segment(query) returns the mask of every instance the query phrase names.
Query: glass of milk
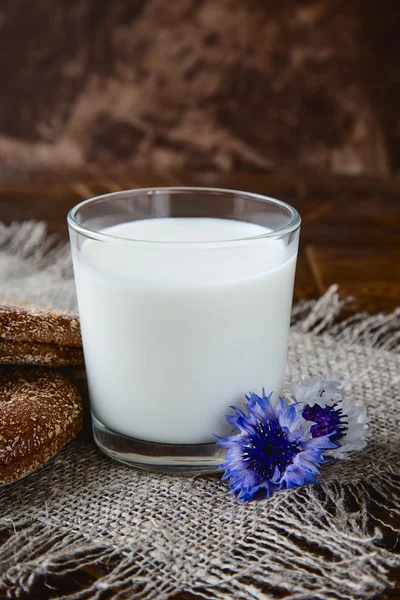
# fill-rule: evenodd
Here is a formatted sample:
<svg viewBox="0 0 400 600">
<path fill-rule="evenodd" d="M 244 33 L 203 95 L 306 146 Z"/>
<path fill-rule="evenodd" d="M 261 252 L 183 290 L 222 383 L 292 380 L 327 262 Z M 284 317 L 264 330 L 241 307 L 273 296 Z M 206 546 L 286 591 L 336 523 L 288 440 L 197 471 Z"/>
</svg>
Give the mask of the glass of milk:
<svg viewBox="0 0 400 600">
<path fill-rule="evenodd" d="M 104 195 L 82 202 L 70 211 L 68 219 L 95 441 L 107 455 L 134 466 L 165 471 L 211 470 L 223 460 L 223 449 L 216 445 L 216 436 L 225 436 L 232 431 L 225 418 L 232 405 L 241 406 L 247 393 L 273 392 L 276 401 L 283 385 L 300 224 L 300 217 L 295 209 L 281 201 L 257 194 L 222 189 L 174 187 L 130 190 Z"/>
</svg>

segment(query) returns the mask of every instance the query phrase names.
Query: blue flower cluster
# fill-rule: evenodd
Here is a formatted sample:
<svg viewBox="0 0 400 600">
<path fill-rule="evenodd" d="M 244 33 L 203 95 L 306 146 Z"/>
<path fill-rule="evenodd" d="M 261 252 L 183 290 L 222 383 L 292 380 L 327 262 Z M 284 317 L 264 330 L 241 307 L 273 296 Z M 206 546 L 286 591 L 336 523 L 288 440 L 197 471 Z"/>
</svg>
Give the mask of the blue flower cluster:
<svg viewBox="0 0 400 600">
<path fill-rule="evenodd" d="M 326 462 L 324 454 L 346 459 L 349 451 L 360 449 L 365 445 L 366 432 L 368 420 L 364 409 L 347 400 L 347 404 L 340 394 L 341 387 L 338 381 L 320 379 L 312 381 L 303 379 L 296 385 L 291 387 L 294 392 L 294 402 L 288 405 L 281 396 L 276 406 L 271 403 L 272 394 L 266 397 L 264 389 L 261 397 L 253 393 L 246 397 L 245 412 L 236 407 L 231 407 L 236 413 L 226 417 L 236 432 L 226 438 L 218 439 L 218 444 L 227 449 L 224 462 L 219 468 L 225 472 L 222 479 L 229 480 L 230 489 L 242 500 L 250 500 L 258 493 L 268 497 L 274 492 L 278 490 L 317 482 L 322 464 Z M 348 407 L 348 414 L 344 414 L 344 406 Z"/>
</svg>

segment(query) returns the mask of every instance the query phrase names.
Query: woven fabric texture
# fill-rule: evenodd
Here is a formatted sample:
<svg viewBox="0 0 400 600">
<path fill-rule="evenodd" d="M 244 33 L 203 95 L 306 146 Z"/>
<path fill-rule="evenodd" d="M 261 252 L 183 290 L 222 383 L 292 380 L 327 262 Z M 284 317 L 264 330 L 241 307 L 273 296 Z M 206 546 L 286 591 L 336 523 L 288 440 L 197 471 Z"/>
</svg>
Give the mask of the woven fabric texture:
<svg viewBox="0 0 400 600">
<path fill-rule="evenodd" d="M 343 302 L 334 288 L 318 301 L 295 306 L 288 358 L 287 382 L 305 374 L 312 377 L 335 369 L 351 380 L 350 392 L 369 409 L 372 438 L 367 448 L 349 461 L 339 461 L 326 465 L 319 485 L 279 492 L 269 499 L 244 503 L 232 497 L 218 475 L 186 477 L 140 472 L 106 458 L 83 436 L 70 443 L 49 463 L 33 475 L 0 489 L 0 529 L 7 540 L 0 548 L 0 589 L 12 598 L 28 593 L 42 577 L 66 573 L 105 560 L 110 568 L 88 588 L 80 588 L 65 597 L 77 599 L 105 597 L 152 600 L 166 599 L 183 590 L 205 598 L 245 600 L 277 598 L 304 599 L 370 599 L 390 584 L 389 568 L 400 564 L 400 558 L 381 544 L 382 531 L 395 525 L 400 505 L 400 464 L 399 423 L 400 393 L 399 314 L 380 316 L 357 315 L 348 321 L 336 324 Z M 24 300 L 63 309 L 75 309 L 74 287 L 68 249 L 53 249 L 42 223 L 27 223 L 0 228 L 0 295 L 8 300 Z M 371 509 L 383 508 L 381 520 L 371 517 Z"/>
</svg>

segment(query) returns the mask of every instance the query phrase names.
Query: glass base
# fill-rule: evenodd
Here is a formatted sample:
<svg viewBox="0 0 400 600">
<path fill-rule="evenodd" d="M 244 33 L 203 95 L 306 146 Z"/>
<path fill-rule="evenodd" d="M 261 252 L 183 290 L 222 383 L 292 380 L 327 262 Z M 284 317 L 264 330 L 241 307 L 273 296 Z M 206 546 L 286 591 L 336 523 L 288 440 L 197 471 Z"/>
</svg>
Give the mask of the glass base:
<svg viewBox="0 0 400 600">
<path fill-rule="evenodd" d="M 215 443 L 195 444 L 166 444 L 135 439 L 112 431 L 99 421 L 92 415 L 93 434 L 97 446 L 108 456 L 133 467 L 153 471 L 168 473 L 193 474 L 197 472 L 217 472 L 217 466 L 223 462 L 225 451 Z"/>
</svg>

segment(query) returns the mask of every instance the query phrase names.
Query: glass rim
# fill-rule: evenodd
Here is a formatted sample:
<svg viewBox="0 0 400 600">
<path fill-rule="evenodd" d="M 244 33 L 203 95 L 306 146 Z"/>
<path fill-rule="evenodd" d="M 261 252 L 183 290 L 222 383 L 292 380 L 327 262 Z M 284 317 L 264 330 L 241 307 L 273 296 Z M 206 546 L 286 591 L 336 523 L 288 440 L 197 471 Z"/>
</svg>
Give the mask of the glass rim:
<svg viewBox="0 0 400 600">
<path fill-rule="evenodd" d="M 165 187 L 156 187 L 128 189 L 99 195 L 80 202 L 67 213 L 67 223 L 75 232 L 89 238 L 100 241 L 108 241 L 115 240 L 124 242 L 173 245 L 194 245 L 227 244 L 235 242 L 280 238 L 288 235 L 298 229 L 301 224 L 301 217 L 297 210 L 289 204 L 279 199 L 262 194 L 233 189 L 208 187 L 184 186 L 169 186 Z M 273 231 L 257 235 L 224 240 L 184 241 L 180 242 L 129 238 L 112 234 L 101 232 L 81 224 L 76 219 L 76 214 L 80 209 L 103 199 L 110 199 L 117 198 L 130 193 L 133 195 L 165 193 L 168 192 L 218 193 L 222 195 L 239 195 L 245 199 L 259 201 L 263 203 L 270 203 L 285 209 L 292 215 L 289 223 Z M 209 218 L 207 217 L 193 217 L 197 218 Z"/>
</svg>

